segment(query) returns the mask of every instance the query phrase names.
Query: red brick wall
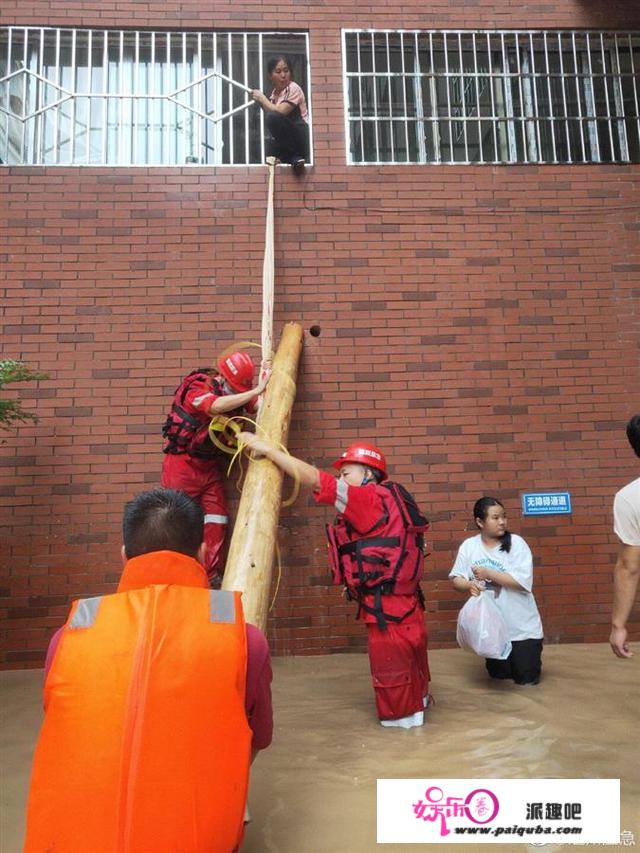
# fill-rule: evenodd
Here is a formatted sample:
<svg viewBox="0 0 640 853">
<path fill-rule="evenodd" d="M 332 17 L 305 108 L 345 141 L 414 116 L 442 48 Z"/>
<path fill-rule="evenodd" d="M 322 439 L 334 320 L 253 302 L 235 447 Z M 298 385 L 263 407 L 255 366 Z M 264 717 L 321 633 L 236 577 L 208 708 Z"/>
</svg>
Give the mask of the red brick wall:
<svg viewBox="0 0 640 853">
<path fill-rule="evenodd" d="M 446 578 L 475 498 L 488 492 L 504 498 L 513 530 L 524 535 L 536 556 L 536 593 L 549 641 L 603 641 L 608 634 L 615 541 L 610 529 L 612 493 L 639 472 L 622 430 L 629 415 L 638 409 L 638 298 L 640 294 L 640 167 L 345 167 L 340 26 L 638 28 L 640 12 L 635 2 L 465 3 L 403 3 L 402 21 L 389 4 L 373 3 L 363 12 L 357 3 L 310 4 L 176 3 L 5 2 L 2 23 L 84 26 L 308 28 L 310 32 L 316 166 L 299 182 L 286 170 L 278 171 L 276 209 L 276 332 L 289 320 L 322 326 L 320 338 L 306 337 L 289 448 L 323 467 L 356 436 L 374 439 L 388 454 L 392 475 L 414 491 L 433 521 L 426 591 L 432 645 L 451 645 L 459 600 Z M 14 390 L 41 418 L 37 427 L 22 426 L 0 447 L 3 569 L 0 592 L 4 668 L 40 665 L 49 635 L 65 618 L 69 598 L 113 590 L 119 571 L 120 518 L 123 501 L 158 482 L 161 460 L 159 431 L 171 393 L 182 374 L 208 360 L 232 341 L 259 339 L 266 183 L 263 168 L 0 168 L 2 186 L 3 356 L 19 358 L 50 373 L 50 380 Z M 269 628 L 273 650 L 288 654 L 338 652 L 363 647 L 364 631 L 328 579 L 323 526 L 332 515 L 304 496 L 281 517 L 282 577 Z M 520 491 L 566 490 L 572 493 L 573 516 L 528 520 L 519 514 Z"/>
</svg>

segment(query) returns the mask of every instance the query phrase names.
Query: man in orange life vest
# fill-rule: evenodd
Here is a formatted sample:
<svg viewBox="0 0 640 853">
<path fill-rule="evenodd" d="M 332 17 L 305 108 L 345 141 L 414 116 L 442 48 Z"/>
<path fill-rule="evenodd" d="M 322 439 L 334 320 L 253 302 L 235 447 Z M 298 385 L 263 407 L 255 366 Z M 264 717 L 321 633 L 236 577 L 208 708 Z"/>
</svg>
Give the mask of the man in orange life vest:
<svg viewBox="0 0 640 853">
<path fill-rule="evenodd" d="M 257 386 L 253 388 L 254 363 L 248 354 L 238 351 L 218 359 L 217 372 L 205 368 L 196 370 L 187 376 L 176 390 L 172 406 L 163 429 L 165 442 L 161 482 L 162 487 L 179 489 L 197 500 L 205 514 L 205 542 L 207 549 L 205 566 L 211 581 L 224 573 L 224 542 L 228 520 L 223 476 L 219 466 L 224 453 L 211 442 L 208 429 L 211 419 L 217 415 L 231 416 L 242 413 L 243 408 L 255 412 L 256 398 L 263 392 L 271 372 L 266 370 Z"/>
<path fill-rule="evenodd" d="M 203 513 L 197 503 L 181 492 L 159 489 L 139 495 L 126 506 L 124 516 L 124 568 L 117 593 L 73 602 L 67 624 L 53 637 L 47 658 L 45 716 L 34 758 L 28 808 L 25 852 L 30 853 L 57 850 L 67 853 L 168 853 L 179 850 L 191 853 L 230 853 L 240 845 L 251 757 L 270 744 L 272 733 L 270 653 L 264 635 L 252 625 L 245 625 L 239 593 L 210 590 L 203 565 Z"/>
<path fill-rule="evenodd" d="M 364 441 L 353 442 L 333 465 L 339 472 L 338 479 L 277 449 L 255 435 L 243 431 L 237 439 L 271 460 L 289 475 L 312 488 L 316 502 L 336 506 L 338 516 L 334 525 L 328 527 L 330 558 L 335 582 L 346 585 L 348 594 L 358 602 L 358 611 L 367 627 L 369 657 L 378 714 L 382 725 L 409 728 L 424 724 L 424 709 L 429 705 L 429 674 L 423 598 L 419 585 L 424 569 L 424 533 L 429 525 L 411 495 L 401 486 L 387 480 L 385 457 L 378 448 Z"/>
</svg>

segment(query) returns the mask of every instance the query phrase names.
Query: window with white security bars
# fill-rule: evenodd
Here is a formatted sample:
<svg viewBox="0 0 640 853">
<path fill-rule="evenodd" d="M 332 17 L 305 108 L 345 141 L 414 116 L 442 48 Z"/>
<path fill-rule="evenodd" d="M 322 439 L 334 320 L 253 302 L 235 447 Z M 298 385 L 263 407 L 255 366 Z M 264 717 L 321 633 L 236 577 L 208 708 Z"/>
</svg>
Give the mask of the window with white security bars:
<svg viewBox="0 0 640 853">
<path fill-rule="evenodd" d="M 265 71 L 269 56 L 284 54 L 290 59 L 293 79 L 301 85 L 309 101 L 308 34 L 289 32 L 186 32 L 0 27 L 0 163 L 7 165 L 104 165 L 113 166 L 209 164 L 243 165 L 264 162 L 265 146 L 264 113 L 250 98 L 250 89 L 272 90 Z"/>
<path fill-rule="evenodd" d="M 411 163 L 440 164 L 467 163 L 617 163 L 640 162 L 640 33 L 555 31 L 344 31 L 343 42 L 348 162 L 354 164 Z"/>
</svg>

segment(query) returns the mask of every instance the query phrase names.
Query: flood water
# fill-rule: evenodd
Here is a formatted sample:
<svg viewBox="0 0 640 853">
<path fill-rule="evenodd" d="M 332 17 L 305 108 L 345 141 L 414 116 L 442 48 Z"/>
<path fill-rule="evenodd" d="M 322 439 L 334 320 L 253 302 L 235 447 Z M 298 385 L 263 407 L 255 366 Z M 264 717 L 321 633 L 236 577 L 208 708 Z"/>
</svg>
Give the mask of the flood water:
<svg viewBox="0 0 640 853">
<path fill-rule="evenodd" d="M 272 747 L 259 755 L 253 767 L 249 800 L 252 821 L 248 826 L 242 853 L 366 853 L 370 851 L 455 850 L 509 851 L 542 850 L 548 852 L 585 849 L 574 845 L 480 844 L 376 845 L 376 778 L 621 778 L 621 830 L 625 834 L 619 847 L 597 845 L 597 849 L 640 849 L 640 648 L 632 660 L 615 659 L 607 645 L 546 645 L 543 656 L 543 681 L 536 687 L 518 687 L 511 683 L 489 681 L 481 659 L 460 650 L 439 650 L 429 654 L 436 706 L 428 712 L 425 727 L 409 730 L 382 728 L 376 720 L 367 659 L 363 654 L 275 659 L 273 692 L 276 728 Z M 41 671 L 0 673 L 2 794 L 0 831 L 2 853 L 20 853 L 30 761 L 41 716 Z"/>
</svg>

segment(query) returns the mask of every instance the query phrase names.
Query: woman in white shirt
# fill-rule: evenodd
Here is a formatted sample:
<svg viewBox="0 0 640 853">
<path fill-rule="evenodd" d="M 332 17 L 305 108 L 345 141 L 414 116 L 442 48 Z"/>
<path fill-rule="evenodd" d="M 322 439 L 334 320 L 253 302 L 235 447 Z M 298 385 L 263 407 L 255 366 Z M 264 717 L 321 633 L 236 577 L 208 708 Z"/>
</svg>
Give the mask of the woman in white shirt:
<svg viewBox="0 0 640 853">
<path fill-rule="evenodd" d="M 493 594 L 495 602 L 505 621 L 512 644 L 512 652 L 506 660 L 486 659 L 486 666 L 491 678 L 512 679 L 518 684 L 536 685 L 540 680 L 543 631 L 541 620 L 532 591 L 533 575 L 532 554 L 523 538 L 506 530 L 506 511 L 499 499 L 483 497 L 475 503 L 473 513 L 475 523 L 481 533 L 464 541 L 460 547 L 453 567 L 449 575 L 456 590 L 474 595 Z"/>
<path fill-rule="evenodd" d="M 276 157 L 283 162 L 290 163 L 296 172 L 302 172 L 309 157 L 309 136 L 307 104 L 303 91 L 299 85 L 292 80 L 291 63 L 287 57 L 281 55 L 270 58 L 267 63 L 267 73 L 273 86 L 272 94 L 268 97 L 258 90 L 253 90 L 251 96 L 265 113 L 265 123 L 273 139 L 267 153 Z"/>
</svg>

